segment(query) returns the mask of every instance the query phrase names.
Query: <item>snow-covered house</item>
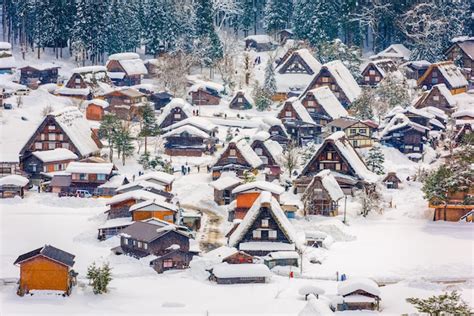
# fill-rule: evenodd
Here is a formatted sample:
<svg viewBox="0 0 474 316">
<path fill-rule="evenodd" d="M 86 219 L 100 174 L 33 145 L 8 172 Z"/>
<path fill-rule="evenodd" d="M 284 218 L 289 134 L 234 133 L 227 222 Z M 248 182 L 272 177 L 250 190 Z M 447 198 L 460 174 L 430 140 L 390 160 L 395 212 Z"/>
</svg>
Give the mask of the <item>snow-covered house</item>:
<svg viewBox="0 0 474 316">
<path fill-rule="evenodd" d="M 53 83 L 58 83 L 58 70 L 60 66 L 50 63 L 43 63 L 39 65 L 29 65 L 19 68 L 20 72 L 20 84 L 25 85 L 31 88 L 35 88 L 42 84 Z"/>
<path fill-rule="evenodd" d="M 410 60 L 411 52 L 411 51 L 402 44 L 392 44 L 382 51 L 370 57 L 371 60 L 388 59 L 390 59 L 396 63 L 399 64 Z"/>
<path fill-rule="evenodd" d="M 144 174 L 135 179 L 137 180 L 135 181 L 145 181 L 153 183 L 160 185 L 164 187 L 165 191 L 170 192 L 172 191 L 172 186 L 175 179 L 174 175 L 159 171 L 153 171 Z"/>
<path fill-rule="evenodd" d="M 72 74 L 66 84 L 55 91 L 55 94 L 63 96 L 76 98 L 84 100 L 99 96 L 108 92 L 113 89 L 110 86 L 111 82 L 107 74 L 107 70 L 105 66 L 86 66 L 73 69 Z"/>
<path fill-rule="evenodd" d="M 342 117 L 346 117 L 349 115 L 347 111 L 336 97 L 329 87 L 325 86 L 322 86 L 317 88 L 307 91 L 304 95 L 300 97 L 301 102 L 315 122 L 320 125 L 324 126 L 328 123 L 334 120 Z"/>
<path fill-rule="evenodd" d="M 126 52 L 128 53 L 119 53 L 110 55 L 106 64 L 107 72 L 108 76 L 116 86 L 131 86 L 136 85 L 141 83 L 141 77 L 147 74 L 147 70 L 143 62 L 138 54 L 134 53 Z"/>
<path fill-rule="evenodd" d="M 260 131 L 253 136 L 252 139 L 251 147 L 263 162 L 263 167 L 269 169 L 269 173 L 266 173 L 266 177 L 268 181 L 272 181 L 276 179 L 279 179 L 281 171 L 281 158 L 283 154 L 283 149 L 281 145 L 277 142 L 270 139 L 270 134 L 264 131 Z"/>
<path fill-rule="evenodd" d="M 304 203 L 304 215 L 315 215 L 334 216 L 338 215 L 338 211 L 339 201 L 345 197 L 343 192 L 330 170 L 326 169 L 315 175 L 304 192 L 302 199 Z"/>
<path fill-rule="evenodd" d="M 114 196 L 117 192 L 116 193 L 117 188 L 129 183 L 129 182 L 128 178 L 124 175 L 116 174 L 111 177 L 108 181 L 103 184 L 99 185 L 96 192 L 98 196 L 105 197 L 110 197 Z"/>
<path fill-rule="evenodd" d="M 430 90 L 426 91 L 412 103 L 415 108 L 419 109 L 427 107 L 434 107 L 439 109 L 447 113 L 452 113 L 456 106 L 456 101 L 450 91 L 445 84 L 441 83 L 433 86 Z"/>
<path fill-rule="evenodd" d="M 162 91 L 153 93 L 149 96 L 150 102 L 152 102 L 154 105 L 155 110 L 159 110 L 161 109 L 169 103 L 170 103 L 173 98 L 172 94 L 166 91 Z"/>
<path fill-rule="evenodd" d="M 152 200 L 148 200 L 132 205 L 129 210 L 132 216 L 132 221 L 139 221 L 154 218 L 168 222 L 172 224 L 176 221 L 177 210 L 176 206 L 161 199 L 156 199 Z"/>
<path fill-rule="evenodd" d="M 108 200 L 106 204 L 109 208 L 107 212 L 108 216 L 108 219 L 113 219 L 123 217 L 131 217 L 130 208 L 131 207 L 136 204 L 147 201 L 160 200 L 165 201 L 165 198 L 159 195 L 143 189 L 140 189 L 117 194 Z"/>
<path fill-rule="evenodd" d="M 171 224 L 165 226 L 157 225 L 152 221 L 137 221 L 132 224 L 121 231 L 120 236 L 120 246 L 113 248 L 112 251 L 116 254 L 125 254 L 137 258 L 142 258 L 146 257 L 150 259 L 150 266 L 158 273 L 173 269 L 184 269 L 188 268 L 193 256 L 198 254 L 190 249 L 190 236 L 180 230 L 175 225 Z"/>
<path fill-rule="evenodd" d="M 90 125 L 79 110 L 74 107 L 68 107 L 47 115 L 20 151 L 20 160 L 21 164 L 35 152 L 42 151 L 48 151 L 60 148 L 67 149 L 71 151 L 81 159 L 87 157 L 98 154 L 100 150 L 101 144 L 96 134 L 90 129 Z"/>
<path fill-rule="evenodd" d="M 431 64 L 431 63 L 425 60 L 417 60 L 415 61 L 411 61 L 404 63 L 400 65 L 399 69 L 404 75 L 407 79 L 416 81 L 424 75 L 424 74 Z"/>
<path fill-rule="evenodd" d="M 135 119 L 139 114 L 139 109 L 143 106 L 147 104 L 147 99 L 146 95 L 134 88 L 130 87 L 116 89 L 106 94 L 102 97 L 109 103 L 108 110 L 109 112 L 114 114 L 120 119 L 129 121 Z"/>
<path fill-rule="evenodd" d="M 285 191 L 284 188 L 277 184 L 265 181 L 255 181 L 253 182 L 245 183 L 238 186 L 233 189 L 231 193 L 234 198 L 236 202 L 235 208 L 229 212 L 229 217 L 232 221 L 235 219 L 243 219 L 248 211 L 254 204 L 254 203 L 263 191 L 271 193 L 274 198 L 279 202 L 280 200 L 280 195 Z"/>
<path fill-rule="evenodd" d="M 275 197 L 268 191 L 263 191 L 255 201 L 241 222 L 229 237 L 228 243 L 230 247 L 234 247 L 252 255 L 264 256 L 271 252 L 280 251 L 295 251 L 298 243 L 296 232 L 294 228 L 284 213 Z"/>
<path fill-rule="evenodd" d="M 294 33 L 292 29 L 287 29 L 289 28 L 281 30 L 277 33 L 277 36 L 279 40 L 280 45 L 284 45 L 288 39 L 293 39 L 294 35 Z"/>
<path fill-rule="evenodd" d="M 402 183 L 402 182 L 395 172 L 388 172 L 384 179 L 383 178 L 382 183 L 384 183 L 386 185 L 387 189 L 398 189 L 400 184 Z"/>
<path fill-rule="evenodd" d="M 250 263 L 234 264 L 222 263 L 214 266 L 210 271 L 210 275 L 209 280 L 214 281 L 218 284 L 234 284 L 257 283 L 266 283 L 271 278 L 272 274 L 268 267 L 263 264 L 254 264 Z"/>
<path fill-rule="evenodd" d="M 462 72 L 452 61 L 445 61 L 431 64 L 422 77 L 418 79 L 417 83 L 419 87 L 427 89 L 431 89 L 435 85 L 444 83 L 448 89 L 453 95 L 461 93 L 466 92 L 469 84 Z"/>
<path fill-rule="evenodd" d="M 212 167 L 212 179 L 215 180 L 224 172 L 229 171 L 235 172 L 240 177 L 244 176 L 244 172 L 253 172 L 257 170 L 262 169 L 263 163 L 259 157 L 246 141 L 245 139 L 231 141 L 220 155 L 215 163 Z"/>
<path fill-rule="evenodd" d="M 232 190 L 241 184 L 243 180 L 237 177 L 232 173 L 224 173 L 220 178 L 210 183 L 210 185 L 214 190 L 214 201 L 219 205 L 227 205 L 231 203 L 233 198 L 232 195 Z"/>
<path fill-rule="evenodd" d="M 336 179 L 340 187 L 346 193 L 351 193 L 354 188 L 375 183 L 378 177 L 368 169 L 363 160 L 352 146 L 344 132 L 340 131 L 334 133 L 325 139 L 323 143 L 306 165 L 298 177 L 294 182 L 298 192 L 303 193 L 315 175 L 325 169 L 329 169 Z"/>
<path fill-rule="evenodd" d="M 191 117 L 192 115 L 191 105 L 184 100 L 180 98 L 173 98 L 166 106 L 162 108 L 162 112 L 157 118 L 157 123 L 159 127 L 163 129 L 178 122 L 187 118 Z"/>
<path fill-rule="evenodd" d="M 314 75 L 318 73 L 323 65 L 316 59 L 308 49 L 304 48 L 297 50 L 293 50 L 289 56 L 285 55 L 285 59 L 281 61 L 275 70 L 276 88 L 277 86 L 276 95 L 272 98 L 275 100 L 283 100 L 291 96 L 296 96 L 301 94 L 311 81 Z"/>
<path fill-rule="evenodd" d="M 474 37 L 459 37 L 452 40 L 452 45 L 447 49 L 445 54 L 448 60 L 455 62 L 460 67 L 463 69 L 469 81 L 474 82 Z"/>
<path fill-rule="evenodd" d="M 100 99 L 92 99 L 92 100 L 84 102 L 84 105 L 86 109 L 86 118 L 89 120 L 97 121 L 101 121 L 106 113 L 108 112 L 109 104 L 107 101 Z"/>
<path fill-rule="evenodd" d="M 362 148 L 369 147 L 373 146 L 374 138 L 373 133 L 373 129 L 370 123 L 355 119 L 347 117 L 341 118 L 336 119 L 326 125 L 326 132 L 330 134 L 339 131 L 344 131 L 349 141 L 353 147 L 358 148 Z"/>
<path fill-rule="evenodd" d="M 0 198 L 8 198 L 18 196 L 20 196 L 22 199 L 25 191 L 29 183 L 28 179 L 20 175 L 12 174 L 13 175 L 8 175 L 4 177 L 0 178 Z"/>
<path fill-rule="evenodd" d="M 64 148 L 58 148 L 51 150 L 39 151 L 35 151 L 30 155 L 26 158 L 22 160 L 23 166 L 23 170 L 32 178 L 40 178 L 44 176 L 44 175 L 60 171 L 64 171 L 67 167 L 69 163 L 78 159 L 77 155 L 68 149 Z"/>
<path fill-rule="evenodd" d="M 210 136 L 215 138 L 218 130 L 218 127 L 209 120 L 203 117 L 196 116 L 192 116 L 179 121 L 171 125 L 164 128 L 163 129 L 164 132 L 172 131 L 172 130 L 185 126 L 190 126 L 198 129 L 206 133 Z"/>
<path fill-rule="evenodd" d="M 202 255 L 204 258 L 218 261 L 219 263 L 236 264 L 249 264 L 253 263 L 253 256 L 250 255 L 242 251 L 237 250 L 235 247 L 229 247 L 225 245 L 220 247 L 219 247 L 208 252 Z"/>
<path fill-rule="evenodd" d="M 402 73 L 398 69 L 396 64 L 390 59 L 380 59 L 378 60 L 370 61 L 363 69 L 361 73 L 361 79 L 362 77 L 361 83 L 362 85 L 375 86 L 379 84 L 383 79 L 389 75 L 389 74 L 398 78 L 403 78 Z"/>
<path fill-rule="evenodd" d="M 239 110 L 245 110 L 250 109 L 255 105 L 254 101 L 252 97 L 248 92 L 249 91 L 241 90 L 237 90 L 235 94 L 230 103 L 229 104 L 229 108 Z"/>
<path fill-rule="evenodd" d="M 283 106 L 277 116 L 277 118 L 281 120 L 291 138 L 300 145 L 303 145 L 310 142 L 320 142 L 321 126 L 316 123 L 311 116 L 300 100 L 295 97 L 293 97 L 286 100 Z"/>
<path fill-rule="evenodd" d="M 219 105 L 221 100 L 221 94 L 225 91 L 223 85 L 213 82 L 198 80 L 190 87 L 189 92 L 191 103 L 194 105 Z"/>
<path fill-rule="evenodd" d="M 275 46 L 271 37 L 267 35 L 252 35 L 248 36 L 244 39 L 245 43 L 245 48 L 248 49 L 253 49 L 259 52 L 264 51 L 268 51 L 272 50 Z"/>
<path fill-rule="evenodd" d="M 377 284 L 373 280 L 365 278 L 354 278 L 339 283 L 337 289 L 338 297 L 335 298 L 334 304 L 333 304 L 337 311 L 356 310 L 379 310 L 380 299 L 380 290 Z"/>
<path fill-rule="evenodd" d="M 328 86 L 340 102 L 347 108 L 361 93 L 361 89 L 347 67 L 339 60 L 335 60 L 327 63 L 322 66 L 319 72 L 313 78 L 305 90 L 303 94 L 310 90 L 314 89 L 321 86 Z"/>
<path fill-rule="evenodd" d="M 285 148 L 290 140 L 290 136 L 288 134 L 284 125 L 281 120 L 275 117 L 269 116 L 262 118 L 263 124 L 263 130 L 266 130 L 270 135 L 270 139 L 275 141 L 279 143 L 283 148 Z"/>
<path fill-rule="evenodd" d="M 140 180 L 136 180 L 131 182 L 128 182 L 116 187 L 115 192 L 116 194 L 120 194 L 133 191 L 140 190 L 144 190 L 155 194 L 163 198 L 166 202 L 170 202 L 173 199 L 174 195 L 166 190 L 165 184 L 157 184 L 159 183 L 144 180 Z"/>
<path fill-rule="evenodd" d="M 11 74 L 16 67 L 16 64 L 15 59 L 12 53 L 12 48 L 10 43 L 6 42 L 0 42 L 0 74 Z"/>
<path fill-rule="evenodd" d="M 164 145 L 166 154 L 172 156 L 190 156 L 199 157 L 205 154 L 212 154 L 215 150 L 215 138 L 210 137 L 209 134 L 198 128 L 191 125 L 183 125 L 183 126 L 173 129 L 162 135 L 162 138 L 166 140 Z"/>
</svg>

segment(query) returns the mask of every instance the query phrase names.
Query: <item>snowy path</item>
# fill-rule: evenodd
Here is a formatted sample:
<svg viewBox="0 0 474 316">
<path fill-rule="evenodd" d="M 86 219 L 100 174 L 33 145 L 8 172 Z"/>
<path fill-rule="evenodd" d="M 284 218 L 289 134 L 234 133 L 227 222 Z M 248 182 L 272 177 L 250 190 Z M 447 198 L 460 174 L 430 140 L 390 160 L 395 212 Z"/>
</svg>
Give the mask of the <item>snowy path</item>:
<svg viewBox="0 0 474 316">
<path fill-rule="evenodd" d="M 222 244 L 223 235 L 220 229 L 221 223 L 223 219 L 219 216 L 212 210 L 206 208 L 194 206 L 195 205 L 184 204 L 186 205 L 181 205 L 185 208 L 203 212 L 204 213 L 202 227 L 199 233 L 199 242 L 201 250 L 205 252 L 209 251 L 223 245 Z"/>
</svg>

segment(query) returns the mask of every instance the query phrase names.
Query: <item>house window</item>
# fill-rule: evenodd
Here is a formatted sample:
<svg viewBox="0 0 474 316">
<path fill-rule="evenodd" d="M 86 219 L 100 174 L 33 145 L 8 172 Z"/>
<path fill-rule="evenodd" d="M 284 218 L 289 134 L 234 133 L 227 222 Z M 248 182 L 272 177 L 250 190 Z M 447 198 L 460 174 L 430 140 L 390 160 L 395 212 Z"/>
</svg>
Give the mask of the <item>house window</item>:
<svg viewBox="0 0 474 316">
<path fill-rule="evenodd" d="M 366 129 L 359 129 L 359 133 L 362 134 L 366 134 Z"/>
<path fill-rule="evenodd" d="M 435 101 L 439 101 L 439 97 L 440 96 L 436 95 L 434 96 L 433 97 L 434 102 Z"/>
<path fill-rule="evenodd" d="M 40 149 L 38 150 L 42 149 L 42 143 L 40 142 L 36 142 L 35 145 L 35 149 Z"/>
<path fill-rule="evenodd" d="M 242 103 L 243 102 L 243 98 L 240 97 L 236 100 L 240 103 Z"/>
<path fill-rule="evenodd" d="M 254 230 L 253 233 L 253 238 L 256 239 L 261 239 L 261 231 L 257 230 Z"/>
<path fill-rule="evenodd" d="M 54 170 L 55 171 L 59 171 L 60 169 L 60 165 L 58 164 L 54 164 L 53 168 Z"/>
<path fill-rule="evenodd" d="M 337 97 L 341 96 L 340 95 L 340 93 L 338 92 L 334 92 L 334 95 Z"/>
<path fill-rule="evenodd" d="M 87 180 L 87 174 L 83 173 L 80 173 L 79 175 L 79 179 L 82 180 Z"/>
<path fill-rule="evenodd" d="M 433 83 L 431 84 L 437 84 L 438 82 L 438 78 L 432 78 L 431 82 Z"/>
<path fill-rule="evenodd" d="M 32 172 L 36 172 L 37 170 L 37 165 L 35 164 L 30 164 L 30 167 Z"/>
<path fill-rule="evenodd" d="M 123 240 L 125 241 L 122 243 L 127 244 L 129 243 L 129 242 L 128 238 L 124 238 Z"/>
<path fill-rule="evenodd" d="M 322 77 L 322 82 L 324 83 L 328 83 L 329 82 L 329 78 L 327 77 Z"/>
<path fill-rule="evenodd" d="M 432 72 L 432 77 L 438 77 L 438 73 L 435 71 Z"/>
<path fill-rule="evenodd" d="M 48 140 L 56 140 L 56 134 L 52 133 L 49 133 L 48 136 Z"/>
<path fill-rule="evenodd" d="M 173 260 L 171 259 L 167 259 L 163 261 L 163 267 L 166 268 L 172 268 L 173 266 Z"/>
<path fill-rule="evenodd" d="M 380 76 L 376 76 L 375 78 L 375 82 L 376 80 L 377 82 L 381 80 L 381 77 Z"/>
<path fill-rule="evenodd" d="M 229 154 L 229 156 L 234 157 L 236 156 L 236 150 L 234 149 L 230 149 Z"/>
<path fill-rule="evenodd" d="M 133 246 L 137 246 L 137 241 L 135 240 L 133 240 Z"/>
<path fill-rule="evenodd" d="M 106 180 L 106 175 L 104 174 L 97 174 L 97 180 L 102 181 Z"/>
<path fill-rule="evenodd" d="M 335 170 L 339 171 L 340 169 L 341 171 L 341 164 L 340 163 L 336 163 L 335 166 Z"/>
<path fill-rule="evenodd" d="M 67 149 L 69 149 L 69 143 L 61 143 L 62 146 L 60 147 Z"/>
<path fill-rule="evenodd" d="M 327 158 L 328 160 L 332 160 L 332 153 L 330 152 L 327 153 Z"/>
<path fill-rule="evenodd" d="M 56 129 L 55 125 L 49 125 L 48 128 L 48 130 L 55 130 Z"/>
<path fill-rule="evenodd" d="M 126 104 L 130 104 L 130 100 L 129 99 L 125 99 L 122 101 Z"/>
<path fill-rule="evenodd" d="M 358 144 L 357 140 L 354 140 L 353 143 L 353 147 L 357 147 L 358 145 Z"/>
<path fill-rule="evenodd" d="M 367 83 L 368 82 L 370 81 L 370 77 L 369 76 L 365 76 L 364 79 Z"/>
<path fill-rule="evenodd" d="M 76 84 L 80 84 L 81 83 L 81 79 L 80 78 L 76 78 L 75 81 Z"/>
<path fill-rule="evenodd" d="M 369 70 L 369 74 L 371 75 L 375 75 L 375 73 L 376 75 L 375 70 Z"/>
<path fill-rule="evenodd" d="M 63 134 L 59 134 L 59 140 L 62 141 L 63 139 Z"/>
<path fill-rule="evenodd" d="M 267 219 L 262 219 L 261 226 L 262 227 L 269 227 L 269 220 Z"/>
<path fill-rule="evenodd" d="M 276 239 L 277 237 L 277 231 L 275 230 L 270 230 L 268 233 L 269 239 Z"/>
<path fill-rule="evenodd" d="M 148 248 L 148 244 L 146 243 L 143 244 L 145 250 L 149 249 Z"/>
<path fill-rule="evenodd" d="M 261 155 L 263 154 L 262 148 L 255 148 L 255 150 L 256 154 L 260 156 Z"/>
<path fill-rule="evenodd" d="M 164 220 L 169 222 L 172 221 L 173 221 L 173 215 L 166 215 L 165 217 L 164 215 Z"/>
<path fill-rule="evenodd" d="M 138 241 L 138 248 L 142 248 L 142 244 L 143 246 L 142 242 Z"/>
<path fill-rule="evenodd" d="M 174 118 L 177 119 L 181 119 L 181 114 L 180 113 L 176 113 L 175 115 L 174 113 Z"/>
<path fill-rule="evenodd" d="M 315 104 L 313 100 L 309 100 L 308 102 L 307 100 L 307 105 L 310 106 L 314 106 Z"/>
<path fill-rule="evenodd" d="M 350 129 L 350 133 L 352 134 L 356 134 L 356 131 L 358 130 L 354 129 Z"/>
<path fill-rule="evenodd" d="M 51 150 L 55 149 L 56 147 L 54 142 L 49 142 L 48 145 L 48 149 Z"/>
<path fill-rule="evenodd" d="M 320 163 L 319 165 L 319 169 L 322 170 L 324 169 L 324 163 Z"/>
<path fill-rule="evenodd" d="M 41 134 L 41 140 L 45 140 L 46 138 L 46 134 Z"/>
<path fill-rule="evenodd" d="M 292 112 L 290 111 L 285 111 L 285 117 L 291 117 L 292 116 Z"/>
</svg>

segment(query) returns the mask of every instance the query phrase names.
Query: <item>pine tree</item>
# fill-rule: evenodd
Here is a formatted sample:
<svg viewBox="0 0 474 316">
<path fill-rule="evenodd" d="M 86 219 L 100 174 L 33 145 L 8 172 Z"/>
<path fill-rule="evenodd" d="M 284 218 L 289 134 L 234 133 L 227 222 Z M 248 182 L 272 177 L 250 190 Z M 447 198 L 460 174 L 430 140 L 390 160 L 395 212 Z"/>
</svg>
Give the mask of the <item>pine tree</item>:
<svg viewBox="0 0 474 316">
<path fill-rule="evenodd" d="M 119 119 L 113 114 L 105 114 L 101 122 L 98 133 L 100 138 L 103 138 L 107 140 L 109 148 L 109 158 L 112 163 L 113 157 L 113 150 L 115 146 L 115 138 L 116 132 L 120 130 L 121 127 Z"/>
<path fill-rule="evenodd" d="M 375 101 L 375 94 L 371 88 L 362 88 L 362 92 L 359 96 L 351 105 L 351 110 L 358 119 L 365 120 L 370 120 L 374 118 L 373 108 L 372 108 Z"/>
<path fill-rule="evenodd" d="M 141 128 L 139 136 L 144 138 L 144 145 L 145 155 L 147 152 L 147 137 L 158 136 L 159 128 L 156 119 L 155 112 L 150 103 L 148 103 L 141 107 L 139 114 L 141 118 Z"/>
<path fill-rule="evenodd" d="M 360 66 L 362 62 L 362 53 L 359 47 L 353 46 L 348 46 L 343 43 L 340 39 L 335 39 L 331 41 L 324 41 L 320 43 L 317 47 L 317 56 L 322 64 L 327 63 L 335 60 L 339 60 L 349 69 L 351 73 L 356 79 L 360 77 Z"/>
<path fill-rule="evenodd" d="M 256 85 L 254 89 L 254 96 L 255 108 L 260 111 L 263 111 L 268 109 L 272 103 L 270 96 L 266 93 L 264 89 L 262 88 L 257 84 Z"/>
<path fill-rule="evenodd" d="M 133 139 L 131 136 L 130 132 L 127 128 L 123 127 L 117 131 L 114 136 L 114 143 L 116 150 L 117 148 L 118 156 L 123 158 L 122 159 L 122 164 L 125 165 L 125 159 L 133 155 L 135 149 L 133 143 L 132 144 Z"/>
<path fill-rule="evenodd" d="M 276 93 L 277 89 L 273 64 L 273 59 L 269 57 L 265 70 L 265 74 L 263 90 L 267 96 L 272 96 Z"/>
<path fill-rule="evenodd" d="M 238 17 L 238 27 L 239 29 L 244 31 L 244 36 L 248 36 L 250 29 L 254 22 L 255 11 L 254 10 L 253 0 L 239 0 L 240 2 L 241 13 Z"/>
<path fill-rule="evenodd" d="M 100 269 L 99 273 L 100 287 L 101 293 L 107 293 L 108 289 L 107 290 L 108 285 L 112 279 L 111 273 L 111 269 L 108 263 L 105 263 Z"/>
<path fill-rule="evenodd" d="M 111 269 L 108 263 L 104 263 L 101 267 L 97 267 L 95 261 L 88 267 L 86 276 L 89 281 L 89 285 L 91 285 L 93 289 L 93 294 L 100 294 L 107 293 L 107 289 L 108 285 L 112 279 L 111 273 Z"/>
<path fill-rule="evenodd" d="M 244 178 L 243 180 L 245 184 L 246 183 L 254 182 L 256 181 L 256 177 L 255 174 L 254 174 L 250 171 L 245 170 L 243 174 Z"/>
<path fill-rule="evenodd" d="M 470 315 L 471 309 L 468 304 L 463 301 L 457 291 L 453 291 L 450 293 L 445 293 L 440 295 L 434 296 L 429 297 L 425 299 L 415 298 L 407 298 L 406 301 L 411 304 L 421 313 L 428 313 L 431 315 Z"/>
<path fill-rule="evenodd" d="M 264 11 L 263 26 L 267 33 L 273 34 L 280 30 L 288 27 L 291 19 L 292 9 L 292 1 L 284 0 L 267 0 Z"/>
<path fill-rule="evenodd" d="M 367 167 L 373 172 L 379 175 L 385 174 L 384 173 L 384 169 L 383 165 L 384 161 L 384 156 L 379 146 L 375 145 L 369 150 L 366 162 Z"/>
<path fill-rule="evenodd" d="M 212 4 L 211 0 L 197 0 L 195 3 L 195 32 L 196 36 L 199 41 L 199 46 L 200 51 L 204 52 L 203 61 L 206 66 L 212 66 L 216 61 L 222 57 L 223 53 L 222 44 L 214 28 L 212 10 Z"/>
</svg>

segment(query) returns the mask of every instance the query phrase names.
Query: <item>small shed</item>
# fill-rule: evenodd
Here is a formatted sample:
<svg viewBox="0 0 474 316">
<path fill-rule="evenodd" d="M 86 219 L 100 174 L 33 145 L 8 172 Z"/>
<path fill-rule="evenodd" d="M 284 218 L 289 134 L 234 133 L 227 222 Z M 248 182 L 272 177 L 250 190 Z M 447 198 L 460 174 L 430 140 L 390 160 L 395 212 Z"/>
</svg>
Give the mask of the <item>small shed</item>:
<svg viewBox="0 0 474 316">
<path fill-rule="evenodd" d="M 299 257 L 298 253 L 295 251 L 279 251 L 275 252 L 272 252 L 265 256 L 264 259 L 264 263 L 271 269 L 276 266 L 293 266 L 298 267 L 299 265 L 298 263 Z"/>
<path fill-rule="evenodd" d="M 353 310 L 379 310 L 380 294 L 380 290 L 377 284 L 373 280 L 365 278 L 354 278 L 339 283 L 337 291 L 340 299 L 337 302 L 336 307 L 338 311 Z"/>
<path fill-rule="evenodd" d="M 255 283 L 265 283 L 271 278 L 271 273 L 269 269 L 266 265 L 262 264 L 251 264 L 247 263 L 241 264 L 234 264 L 222 263 L 213 267 L 210 271 L 211 274 L 209 278 L 211 281 L 215 281 L 218 284 L 232 284 Z"/>
<path fill-rule="evenodd" d="M 388 172 L 387 176 L 384 178 L 382 182 L 386 185 L 387 189 L 398 189 L 400 184 L 401 184 L 401 181 L 395 172 Z"/>
<path fill-rule="evenodd" d="M 58 291 L 66 295 L 70 295 L 72 287 L 76 282 L 76 273 L 71 269 L 74 264 L 74 255 L 49 245 L 45 246 L 21 255 L 15 260 L 14 264 L 20 266 L 20 278 L 18 292 L 20 296 L 37 290 Z"/>
<path fill-rule="evenodd" d="M 274 46 L 273 42 L 270 36 L 266 35 L 250 35 L 245 38 L 245 48 L 248 49 L 253 49 L 259 52 L 264 51 L 268 51 L 273 50 Z"/>
<path fill-rule="evenodd" d="M 177 209 L 175 205 L 168 203 L 163 200 L 159 199 L 152 200 L 148 200 L 136 204 L 131 206 L 129 210 L 132 214 L 132 220 L 134 221 L 143 220 L 151 218 L 157 218 L 164 221 L 171 223 L 175 223 L 176 217 Z"/>
<path fill-rule="evenodd" d="M 231 173 L 224 173 L 220 178 L 210 183 L 210 184 L 214 189 L 214 201 L 219 205 L 227 205 L 231 203 L 232 199 L 232 190 L 241 184 L 243 180 L 237 177 Z"/>
<path fill-rule="evenodd" d="M 222 85 L 212 82 L 199 81 L 199 82 L 191 86 L 189 93 L 191 97 L 191 103 L 194 105 L 219 105 L 221 99 L 221 95 L 224 91 L 224 87 Z"/>
<path fill-rule="evenodd" d="M 29 181 L 28 179 L 22 176 L 18 175 L 8 175 L 0 179 L 0 190 L 1 198 L 9 198 L 17 196 L 24 197 L 24 192 L 28 185 Z"/>
<path fill-rule="evenodd" d="M 294 33 L 292 29 L 284 29 L 278 32 L 278 38 L 281 45 L 284 45 L 288 39 L 293 39 L 294 37 Z"/>
<path fill-rule="evenodd" d="M 169 104 L 174 96 L 171 94 L 165 91 L 161 91 L 161 92 L 154 93 L 150 96 L 150 100 L 154 105 L 155 110 L 159 110 L 161 109 L 168 104 Z"/>
<path fill-rule="evenodd" d="M 240 110 L 244 110 L 251 109 L 254 105 L 255 104 L 253 99 L 248 93 L 243 90 L 238 90 L 229 104 L 229 108 L 234 109 Z"/>
<path fill-rule="evenodd" d="M 101 121 L 109 106 L 109 104 L 107 101 L 100 99 L 95 99 L 85 102 L 86 112 L 86 117 L 88 120 Z"/>
</svg>

